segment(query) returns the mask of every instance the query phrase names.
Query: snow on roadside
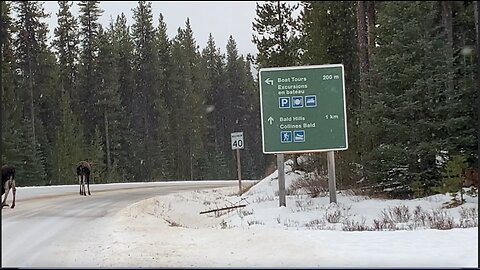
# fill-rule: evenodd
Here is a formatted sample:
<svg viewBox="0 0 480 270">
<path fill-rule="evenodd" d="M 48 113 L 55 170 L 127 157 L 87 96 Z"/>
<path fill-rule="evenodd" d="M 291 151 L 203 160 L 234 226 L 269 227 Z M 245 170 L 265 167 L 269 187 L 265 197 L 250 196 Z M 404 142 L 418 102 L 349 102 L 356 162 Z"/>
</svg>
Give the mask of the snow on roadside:
<svg viewBox="0 0 480 270">
<path fill-rule="evenodd" d="M 338 204 L 329 204 L 329 197 L 311 198 L 306 195 L 287 195 L 287 207 L 278 207 L 278 180 L 275 172 L 239 197 L 236 187 L 199 190 L 156 197 L 136 203 L 120 211 L 107 229 L 110 236 L 102 241 L 109 247 L 104 250 L 101 266 L 186 267 L 384 267 L 478 267 L 478 227 L 446 230 L 434 230 L 420 226 L 417 230 L 373 231 L 363 231 L 347 232 L 343 231 L 342 221 L 360 222 L 364 219 L 367 226 L 380 217 L 383 210 L 400 206 L 407 206 L 411 214 L 418 205 L 427 212 L 441 209 L 443 203 L 451 198 L 445 194 L 414 200 L 382 200 L 340 193 L 337 197 Z M 303 175 L 291 172 L 291 168 L 286 166 L 286 188 Z M 463 207 L 478 210 L 478 197 L 467 197 L 467 202 Z M 461 207 L 443 210 L 458 223 Z M 243 204 L 247 206 L 234 209 L 203 214 L 199 212 Z M 342 213 L 336 223 L 327 222 L 337 213 Z"/>
</svg>

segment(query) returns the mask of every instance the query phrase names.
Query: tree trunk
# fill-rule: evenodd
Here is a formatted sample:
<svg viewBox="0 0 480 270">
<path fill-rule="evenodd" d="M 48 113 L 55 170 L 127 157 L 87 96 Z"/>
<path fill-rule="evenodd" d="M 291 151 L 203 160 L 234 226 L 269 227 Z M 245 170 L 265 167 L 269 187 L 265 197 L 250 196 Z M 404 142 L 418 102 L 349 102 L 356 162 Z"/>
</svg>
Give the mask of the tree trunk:
<svg viewBox="0 0 480 270">
<path fill-rule="evenodd" d="M 30 98 L 31 98 L 30 107 L 31 114 L 32 128 L 32 142 L 34 149 L 36 149 L 35 122 L 34 102 L 33 85 L 31 57 L 29 52 L 28 58 L 29 57 L 28 63 L 28 67 L 29 79 L 28 77 L 29 82 Z"/>
<path fill-rule="evenodd" d="M 451 1 L 441 1 L 442 9 L 442 19 L 445 31 L 445 35 L 447 43 L 446 52 L 447 61 L 448 69 L 448 73 L 452 73 L 448 77 L 447 83 L 447 87 L 448 91 L 453 92 L 454 88 L 453 77 L 453 35 L 452 11 L 452 5 Z"/>
<path fill-rule="evenodd" d="M 104 113 L 105 127 L 105 140 L 107 159 L 107 179 L 110 180 L 111 164 L 110 145 L 110 140 L 108 130 L 108 119 L 107 112 L 106 109 Z"/>
<path fill-rule="evenodd" d="M 3 65 L 4 45 L 5 33 L 4 31 L 5 27 L 3 13 L 3 8 L 4 2 L 1 2 L 0 5 L 0 54 L 1 52 L 0 59 L 0 165 L 3 165 L 3 153 L 2 148 L 3 138 L 2 129 L 4 121 L 3 120 L 3 106 L 4 108 L 3 101 Z"/>
<path fill-rule="evenodd" d="M 480 144 L 478 141 L 478 136 L 480 136 L 480 106 L 478 106 L 480 103 L 480 1 L 474 1 L 475 18 L 476 32 L 476 36 L 477 64 L 476 76 L 475 85 L 477 94 L 477 111 L 475 119 L 477 123 L 477 145 L 478 149 L 477 156 L 477 170 L 480 171 Z M 477 176 L 477 184 L 480 179 L 478 179 L 478 173 Z"/>
<path fill-rule="evenodd" d="M 281 2 L 282 1 L 277 1 L 278 15 L 278 25 L 280 30 L 279 32 L 280 44 L 280 48 L 282 57 L 280 61 L 279 66 L 285 66 L 290 63 L 285 63 L 287 58 L 286 54 L 287 53 L 286 43 L 284 39 L 284 25 L 282 17 Z"/>
<path fill-rule="evenodd" d="M 375 39 L 375 24 L 376 18 L 375 14 L 376 12 L 375 5 L 375 1 L 368 1 L 367 11 L 368 27 L 367 32 L 368 30 L 368 53 L 369 65 L 371 65 L 372 55 L 376 40 Z"/>
<path fill-rule="evenodd" d="M 369 69 L 369 65 L 367 39 L 366 22 L 365 5 L 365 1 L 357 1 L 357 20 L 358 42 L 359 51 L 360 81 L 360 92 L 364 91 L 366 87 L 365 76 Z"/>
</svg>

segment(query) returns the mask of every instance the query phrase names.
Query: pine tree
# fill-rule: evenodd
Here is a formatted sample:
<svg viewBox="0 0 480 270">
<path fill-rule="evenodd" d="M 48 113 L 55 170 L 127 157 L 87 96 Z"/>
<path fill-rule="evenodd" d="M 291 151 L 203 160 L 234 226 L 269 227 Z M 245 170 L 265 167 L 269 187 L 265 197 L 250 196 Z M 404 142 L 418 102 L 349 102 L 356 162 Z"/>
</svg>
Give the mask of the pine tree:
<svg viewBox="0 0 480 270">
<path fill-rule="evenodd" d="M 135 165 L 132 153 L 135 146 L 131 143 L 135 141 L 134 140 L 132 128 L 133 106 L 132 98 L 134 91 L 133 56 L 133 43 L 130 34 L 130 30 L 127 24 L 127 20 L 124 14 L 118 15 L 114 25 L 113 44 L 117 60 L 118 84 L 118 92 L 120 96 L 120 102 L 122 119 L 118 121 L 120 134 L 118 143 L 115 147 L 115 151 L 117 155 L 113 163 L 118 166 L 118 173 L 124 181 L 129 181 L 134 179 Z"/>
<path fill-rule="evenodd" d="M 77 118 L 74 114 L 71 108 L 71 104 L 69 95 L 65 90 L 61 96 L 61 101 L 60 105 L 61 109 L 61 123 L 57 130 L 57 137 L 53 148 L 52 169 L 53 167 L 52 176 L 50 179 L 50 183 L 59 184 L 69 184 L 76 183 L 75 180 L 76 173 L 75 169 L 79 161 L 84 159 L 85 152 L 83 134 L 81 126 L 80 126 Z"/>
<path fill-rule="evenodd" d="M 89 147 L 90 151 L 89 152 L 89 156 L 86 160 L 91 162 L 92 166 L 92 172 L 93 170 L 92 176 L 91 183 L 109 183 L 108 179 L 106 178 L 105 153 L 105 146 L 102 134 L 98 125 L 95 129 L 95 133 L 94 138 Z"/>
<path fill-rule="evenodd" d="M 372 183 L 381 183 L 383 187 L 390 185 L 398 187 L 398 191 L 404 194 L 410 192 L 410 186 L 414 180 L 419 179 L 424 183 L 427 189 L 437 185 L 440 177 L 440 169 L 436 163 L 436 156 L 445 150 L 446 121 L 451 116 L 443 112 L 449 104 L 447 90 L 447 79 L 444 75 L 448 68 L 444 57 L 445 45 L 440 29 L 438 14 L 438 6 L 431 2 L 414 3 L 400 2 L 383 2 L 378 17 L 378 45 L 374 54 L 375 65 L 371 72 L 372 87 L 365 94 L 365 126 L 369 131 L 372 149 L 366 156 L 366 173 Z"/>
<path fill-rule="evenodd" d="M 455 207 L 458 203 L 457 196 L 458 192 L 460 192 L 460 200 L 459 204 L 463 204 L 465 201 L 463 195 L 463 186 L 466 180 L 465 177 L 464 172 L 467 166 L 467 161 L 465 156 L 459 155 L 454 155 L 448 161 L 442 172 L 442 181 L 439 186 L 434 188 L 437 191 L 441 193 L 450 193 Z"/>
<path fill-rule="evenodd" d="M 1 50 L 2 63 L 0 72 L 1 88 L 0 90 L 2 98 L 0 113 L 1 119 L 1 146 L 0 160 L 1 164 L 13 164 L 14 160 L 18 160 L 19 152 L 14 146 L 18 138 L 17 133 L 21 119 L 22 109 L 20 106 L 21 102 L 16 94 L 15 83 L 16 79 L 15 68 L 15 58 L 13 49 L 13 39 L 12 35 L 13 29 L 13 22 L 11 16 L 11 6 L 10 2 L 0 2 L 1 8 L 1 21 L 2 25 L 1 32 Z"/>
<path fill-rule="evenodd" d="M 53 46 L 57 52 L 58 62 L 61 67 L 60 79 L 62 87 L 73 98 L 77 79 L 77 62 L 79 58 L 79 51 L 78 24 L 76 20 L 73 16 L 70 10 L 74 2 L 64 1 L 58 1 L 59 6 L 59 10 L 57 14 L 57 26 L 54 31 L 55 34 L 53 42 Z"/>
<path fill-rule="evenodd" d="M 36 136 L 36 125 L 35 121 L 38 114 L 36 110 L 38 106 L 38 98 L 40 95 L 40 91 L 36 85 L 38 78 L 36 75 L 39 70 L 39 57 L 42 51 L 46 50 L 46 39 L 47 25 L 40 21 L 47 17 L 40 2 L 34 1 L 28 1 L 26 2 L 19 2 L 14 6 L 17 16 L 15 23 L 15 29 L 18 31 L 14 42 L 16 49 L 17 66 L 21 71 L 21 84 L 20 89 L 25 89 L 22 94 L 22 98 L 24 102 L 24 113 L 28 112 L 28 116 L 32 125 L 32 135 L 31 140 L 33 145 L 37 143 Z"/>
<path fill-rule="evenodd" d="M 253 22 L 253 29 L 255 33 L 253 36 L 253 41 L 256 45 L 258 50 L 258 64 L 262 67 L 273 67 L 294 66 L 299 64 L 300 55 L 299 46 L 299 26 L 298 19 L 294 18 L 293 13 L 299 8 L 298 4 L 292 6 L 284 2 L 278 1 L 266 1 L 261 5 L 257 3 L 256 8 L 256 13 L 255 22 Z"/>
<path fill-rule="evenodd" d="M 38 170 L 36 170 L 42 180 L 44 179 L 46 162 L 44 153 L 48 143 L 47 133 L 51 130 L 45 128 L 42 122 L 41 116 L 45 117 L 45 109 L 46 96 L 52 96 L 53 88 L 56 83 L 52 81 L 53 71 L 53 59 L 51 54 L 47 49 L 46 41 L 47 25 L 42 20 L 47 17 L 43 9 L 43 3 L 35 1 L 29 1 L 27 2 L 15 2 L 14 9 L 17 15 L 14 24 L 16 32 L 14 39 L 16 66 L 19 76 L 19 80 L 17 86 L 22 113 L 23 123 L 30 123 L 30 130 L 25 138 L 30 141 L 31 147 L 23 146 L 25 153 L 32 155 L 23 157 L 24 162 L 37 162 Z M 28 131 L 23 130 L 24 136 Z M 21 144 L 26 143 L 23 140 Z"/>
<path fill-rule="evenodd" d="M 171 65 L 172 65 L 170 52 L 171 44 L 167 34 L 167 27 L 162 14 L 160 14 L 158 27 L 155 30 L 154 47 L 158 62 L 156 72 L 158 81 L 157 82 L 157 88 L 155 92 L 154 101 L 153 112 L 155 116 L 156 127 L 153 132 L 154 133 L 155 155 L 155 168 L 152 173 L 155 179 L 170 179 L 173 175 L 173 170 L 171 165 L 172 155 L 170 149 L 172 138 L 170 135 L 169 120 L 171 116 L 171 108 L 169 102 L 172 92 L 170 84 L 171 76 Z"/>
<path fill-rule="evenodd" d="M 172 79 L 173 95 L 170 100 L 173 109 L 172 112 L 171 127 L 174 132 L 173 136 L 174 140 L 174 153 L 176 153 L 174 166 L 176 167 L 176 178 L 181 179 L 204 179 L 208 171 L 208 159 L 205 154 L 205 149 L 204 142 L 207 135 L 206 101 L 205 94 L 209 87 L 208 83 L 205 79 L 206 75 L 205 67 L 202 65 L 199 52 L 195 42 L 189 20 L 187 19 L 185 29 L 179 28 L 176 36 L 173 40 L 172 46 L 173 74 Z M 187 112 L 184 108 L 190 108 Z"/>
<path fill-rule="evenodd" d="M 230 35 L 226 48 L 227 55 L 226 72 L 226 84 L 224 100 L 229 108 L 225 113 L 225 118 L 227 134 L 229 135 L 234 132 L 244 131 L 247 123 L 246 120 L 247 112 L 244 107 L 247 103 L 245 90 L 244 79 L 245 74 L 242 73 L 244 66 L 242 59 L 239 57 L 236 42 Z M 230 171 L 234 173 L 231 177 L 235 178 L 236 166 L 235 158 L 230 160 Z M 231 152 L 230 139 L 224 146 L 225 152 Z"/>
<path fill-rule="evenodd" d="M 93 79 L 97 73 L 98 39 L 99 24 L 98 19 L 103 12 L 100 8 L 99 1 L 81 1 L 78 3 L 80 16 L 79 17 L 80 27 L 79 33 L 80 41 L 80 65 L 78 79 L 78 87 L 76 93 L 73 97 L 74 111 L 81 116 L 81 122 L 84 126 L 86 139 L 89 141 L 93 138 L 95 127 L 103 117 L 96 114 L 95 105 L 97 89 L 96 81 Z"/>
<path fill-rule="evenodd" d="M 337 177 L 339 186 L 350 185 L 357 181 L 361 176 L 353 174 L 357 163 L 361 163 L 361 153 L 363 145 L 362 140 L 366 135 L 360 133 L 361 118 L 359 116 L 359 111 L 361 110 L 359 80 L 359 69 L 356 44 L 357 37 L 356 30 L 355 2 L 349 1 L 323 1 L 319 2 L 313 1 L 306 1 L 301 4 L 305 7 L 301 13 L 302 39 L 302 47 L 304 51 L 302 58 L 303 64 L 316 65 L 343 63 L 345 70 L 345 83 L 349 147 L 348 151 L 343 151 L 336 153 Z M 321 171 L 326 157 L 325 153 L 317 153 L 318 158 L 314 167 Z"/>
<path fill-rule="evenodd" d="M 138 145 L 134 151 L 134 156 L 133 161 L 139 165 L 136 173 L 140 179 L 146 180 L 150 180 L 154 178 L 153 173 L 158 164 L 156 160 L 158 146 L 155 137 L 155 127 L 158 115 L 155 111 L 156 104 L 160 99 L 159 95 L 158 76 L 157 72 L 158 60 L 155 50 L 155 31 L 153 27 L 153 17 L 150 2 L 139 1 L 138 6 L 133 10 L 135 22 L 132 27 L 132 35 L 136 50 L 134 56 L 136 95 L 133 99 L 133 117 L 138 120 L 133 122 L 133 127 L 135 131 L 135 135 Z"/>
<path fill-rule="evenodd" d="M 99 33 L 99 53 L 97 61 L 97 81 L 98 88 L 96 108 L 97 110 L 97 115 L 103 115 L 103 119 L 100 122 L 103 128 L 103 133 L 105 145 L 106 165 L 106 173 L 105 177 L 108 181 L 112 181 L 110 173 L 111 173 L 113 160 L 117 159 L 117 150 L 121 135 L 119 128 L 122 112 L 120 102 L 120 96 L 118 92 L 119 84 L 117 65 L 117 59 L 113 44 L 114 40 L 114 27 L 112 22 L 108 30 L 104 33 L 101 27 Z"/>
<path fill-rule="evenodd" d="M 18 160 L 13 161 L 12 163 L 16 168 L 16 177 L 18 186 L 39 186 L 47 184 L 46 175 L 44 164 L 45 164 L 45 157 L 40 149 L 39 144 L 32 144 L 31 142 L 32 132 L 30 118 L 25 118 L 21 123 L 20 129 L 17 134 L 18 137 L 17 144 L 13 147 L 18 150 Z"/>
<path fill-rule="evenodd" d="M 207 80 L 211 83 L 207 91 L 206 96 L 208 128 L 207 145 L 209 156 L 210 170 L 210 178 L 215 179 L 225 179 L 234 174 L 229 172 L 230 168 L 227 164 L 227 158 L 230 158 L 229 140 L 230 136 L 227 131 L 226 125 L 227 125 L 225 116 L 229 109 L 229 105 L 226 101 L 227 89 L 225 86 L 225 75 L 223 57 L 220 52 L 220 49 L 216 47 L 212 34 L 210 34 L 207 43 L 207 47 L 203 50 L 202 55 L 203 61 L 206 68 Z"/>
</svg>

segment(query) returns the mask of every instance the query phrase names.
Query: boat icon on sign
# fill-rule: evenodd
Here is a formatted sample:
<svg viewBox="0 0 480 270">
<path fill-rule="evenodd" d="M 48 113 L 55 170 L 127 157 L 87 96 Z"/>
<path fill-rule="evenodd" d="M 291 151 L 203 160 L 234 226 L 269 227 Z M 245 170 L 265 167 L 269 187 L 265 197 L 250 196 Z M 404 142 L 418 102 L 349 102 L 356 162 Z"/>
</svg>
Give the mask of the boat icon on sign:
<svg viewBox="0 0 480 270">
<path fill-rule="evenodd" d="M 316 95 L 312 95 L 308 96 L 305 96 L 305 107 L 315 107 L 317 106 Z"/>
</svg>

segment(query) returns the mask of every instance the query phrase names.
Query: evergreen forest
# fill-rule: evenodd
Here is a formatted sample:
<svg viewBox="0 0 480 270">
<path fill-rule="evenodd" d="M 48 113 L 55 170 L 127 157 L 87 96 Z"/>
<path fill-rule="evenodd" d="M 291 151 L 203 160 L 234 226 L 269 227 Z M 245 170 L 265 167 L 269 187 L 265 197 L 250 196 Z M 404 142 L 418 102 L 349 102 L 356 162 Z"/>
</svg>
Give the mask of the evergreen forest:
<svg viewBox="0 0 480 270">
<path fill-rule="evenodd" d="M 131 19 L 120 13 L 105 26 L 98 22 L 103 13 L 99 1 L 58 1 L 57 20 L 52 39 L 48 38 L 47 14 L 41 1 L 1 1 L 1 126 L 0 163 L 15 165 L 17 173 L 17 186 L 31 186 L 76 184 L 75 168 L 80 160 L 89 160 L 93 165 L 94 183 L 151 181 L 236 179 L 236 156 L 231 149 L 230 133 L 244 131 L 245 147 L 242 151 L 242 179 L 262 179 L 276 168 L 276 156 L 262 154 L 262 147 L 258 72 L 260 68 L 332 64 L 344 64 L 349 150 L 335 152 L 338 188 L 364 187 L 397 190 L 399 195 L 423 196 L 441 191 L 445 184 L 445 169 L 455 167 L 457 175 L 469 168 L 478 168 L 479 157 L 480 51 L 480 1 L 306 1 L 296 2 L 274 1 L 257 2 L 251 36 L 209 37 L 204 49 L 197 44 L 189 17 L 172 38 L 167 35 L 167 25 L 162 14 L 152 14 L 152 2 L 138 1 Z M 311 163 L 294 163 L 296 169 L 326 174 L 326 153 L 310 153 Z M 258 50 L 255 54 L 239 54 L 237 40 L 253 42 Z M 217 47 L 215 39 L 229 40 L 225 48 Z M 73 4 L 79 7 L 78 17 L 72 13 Z M 286 155 L 295 160 L 298 155 Z"/>
</svg>

